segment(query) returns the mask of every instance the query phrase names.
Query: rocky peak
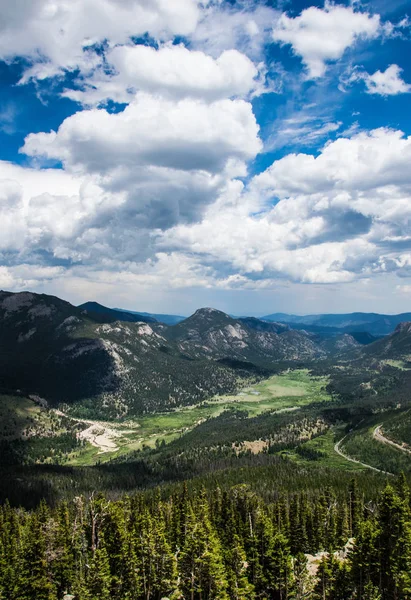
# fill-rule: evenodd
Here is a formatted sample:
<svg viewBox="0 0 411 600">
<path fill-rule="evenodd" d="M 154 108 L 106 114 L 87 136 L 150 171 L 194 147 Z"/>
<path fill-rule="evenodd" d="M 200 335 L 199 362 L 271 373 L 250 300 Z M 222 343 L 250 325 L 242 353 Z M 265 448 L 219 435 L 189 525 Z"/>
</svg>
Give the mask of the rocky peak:
<svg viewBox="0 0 411 600">
<path fill-rule="evenodd" d="M 395 330 L 395 333 L 411 333 L 411 322 L 407 321 L 408 322 L 402 322 L 398 324 Z"/>
<path fill-rule="evenodd" d="M 208 320 L 212 319 L 216 317 L 224 318 L 228 320 L 230 318 L 227 314 L 222 311 L 212 308 L 208 307 L 204 307 L 204 308 L 197 309 L 193 315 L 192 316 L 194 317 L 208 319 Z"/>
</svg>

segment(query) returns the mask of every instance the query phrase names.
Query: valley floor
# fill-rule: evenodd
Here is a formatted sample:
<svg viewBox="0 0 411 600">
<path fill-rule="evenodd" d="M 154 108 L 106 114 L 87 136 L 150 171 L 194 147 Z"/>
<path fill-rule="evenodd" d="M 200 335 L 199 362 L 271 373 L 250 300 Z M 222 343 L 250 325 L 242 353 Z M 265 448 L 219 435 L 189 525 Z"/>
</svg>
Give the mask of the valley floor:
<svg viewBox="0 0 411 600">
<path fill-rule="evenodd" d="M 244 412 L 250 419 L 266 412 L 272 414 L 298 410 L 311 404 L 327 402 L 331 399 L 325 389 L 328 381 L 326 377 L 312 377 L 308 370 L 293 370 L 274 376 L 251 387 L 244 388 L 235 395 L 228 395 L 215 397 L 196 406 L 182 407 L 170 412 L 142 416 L 136 420 L 132 419 L 122 422 L 107 422 L 73 418 L 60 411 L 55 412 L 89 426 L 79 434 L 79 438 L 85 441 L 85 445 L 67 457 L 67 465 L 84 465 L 106 462 L 146 448 L 154 448 L 177 439 L 208 419 L 217 417 L 226 411 L 234 408 Z"/>
</svg>

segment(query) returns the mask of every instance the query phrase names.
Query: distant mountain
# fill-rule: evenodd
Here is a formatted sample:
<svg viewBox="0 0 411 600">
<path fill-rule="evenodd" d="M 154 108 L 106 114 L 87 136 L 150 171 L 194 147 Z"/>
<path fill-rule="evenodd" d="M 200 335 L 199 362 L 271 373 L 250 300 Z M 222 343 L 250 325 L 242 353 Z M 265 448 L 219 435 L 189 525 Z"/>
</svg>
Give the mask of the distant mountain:
<svg viewBox="0 0 411 600">
<path fill-rule="evenodd" d="M 146 315 L 128 313 L 91 302 L 77 307 L 55 297 L 24 292 L 19 294 L 0 292 L 0 389 L 37 395 L 53 405 L 64 405 L 66 410 L 74 410 L 77 415 L 114 418 L 132 414 L 169 410 L 179 406 L 196 404 L 214 395 L 234 392 L 242 382 L 249 382 L 278 369 L 280 364 L 306 363 L 331 358 L 357 359 L 406 358 L 411 354 L 411 324 L 402 324 L 389 336 L 365 346 L 340 329 L 340 333 L 327 336 L 291 328 L 283 323 L 264 321 L 253 317 L 233 318 L 223 312 L 210 308 L 202 308 L 186 319 L 172 326 L 157 322 L 142 322 Z"/>
<path fill-rule="evenodd" d="M 352 332 L 351 335 L 359 344 L 363 345 L 367 345 L 377 341 L 378 337 L 371 334 L 367 332 Z"/>
<path fill-rule="evenodd" d="M 304 327 L 313 331 L 327 333 L 323 328 L 328 328 L 334 332 L 337 330 L 348 333 L 359 332 L 366 332 L 374 336 L 383 336 L 393 332 L 397 325 L 402 322 L 411 321 L 411 313 L 404 313 L 396 315 L 386 315 L 375 313 L 359 313 L 337 314 L 323 314 L 299 316 L 282 313 L 276 313 L 262 317 L 262 320 L 285 323 L 294 328 L 299 328 Z"/>
<path fill-rule="evenodd" d="M 0 291 L 0 389 L 7 391 L 20 390 L 27 395 L 33 394 L 45 399 L 50 405 L 64 405 L 66 410 L 75 410 L 77 415 L 115 418 L 131 414 L 169 410 L 182 405 L 197 403 L 214 395 L 235 392 L 240 384 L 273 371 L 280 362 L 305 362 L 325 358 L 328 352 L 313 335 L 290 329 L 283 324 L 269 323 L 252 318 L 234 319 L 222 312 L 208 308 L 198 310 L 190 317 L 173 326 L 155 322 L 141 322 L 141 316 L 111 309 L 93 302 L 77 307 L 55 297 L 24 292 L 17 294 Z"/>
<path fill-rule="evenodd" d="M 123 321 L 121 322 L 139 322 L 154 323 L 158 321 L 151 316 L 146 314 L 134 313 L 127 312 L 119 309 L 112 309 L 104 306 L 96 302 L 87 302 L 77 307 L 85 311 L 96 320 L 102 320 L 105 322 Z"/>
<path fill-rule="evenodd" d="M 79 415 L 112 418 L 151 411 L 171 409 L 180 405 L 197 403 L 212 395 L 234 392 L 242 378 L 247 379 L 255 370 L 247 371 L 246 365 L 236 369 L 209 359 L 187 360 L 176 342 L 170 339 L 169 332 L 172 328 L 159 323 L 124 322 L 103 311 L 90 312 L 53 297 L 26 292 L 18 294 L 0 292 L 0 389 L 7 391 L 21 390 L 27 395 L 33 394 L 42 398 L 52 405 L 66 405 L 75 409 Z"/>
<path fill-rule="evenodd" d="M 362 344 L 357 341 L 352 335 L 346 334 L 342 334 L 329 337 L 323 338 L 320 344 L 323 350 L 328 354 L 334 357 L 338 357 L 354 351 L 358 351 L 362 348 Z"/>
<path fill-rule="evenodd" d="M 171 328 L 169 334 L 177 341 L 182 352 L 194 357 L 207 356 L 215 358 L 221 358 L 226 356 L 240 360 L 244 360 L 259 364 L 266 364 L 278 360 L 309 360 L 322 357 L 326 354 L 308 335 L 302 332 L 292 331 L 281 325 L 271 325 L 253 318 L 235 319 L 220 311 L 210 308 L 204 308 L 198 310 L 190 317 Z"/>
<path fill-rule="evenodd" d="M 411 363 L 411 322 L 403 322 L 398 325 L 393 333 L 369 345 L 363 350 L 365 354 L 376 358 L 393 359 L 401 359 Z"/>
<path fill-rule="evenodd" d="M 142 312 L 138 312 L 117 308 L 112 309 L 122 312 L 125 312 L 129 314 L 134 314 L 141 315 L 152 318 L 159 322 L 169 325 L 173 325 L 177 324 L 187 318 L 181 315 L 161 314 Z"/>
<path fill-rule="evenodd" d="M 269 322 L 258 319 L 254 317 L 239 317 L 238 320 L 251 329 L 256 329 L 254 330 L 260 331 L 276 333 L 282 333 L 289 330 L 291 328 L 287 325 L 282 323 L 273 322 Z"/>
</svg>

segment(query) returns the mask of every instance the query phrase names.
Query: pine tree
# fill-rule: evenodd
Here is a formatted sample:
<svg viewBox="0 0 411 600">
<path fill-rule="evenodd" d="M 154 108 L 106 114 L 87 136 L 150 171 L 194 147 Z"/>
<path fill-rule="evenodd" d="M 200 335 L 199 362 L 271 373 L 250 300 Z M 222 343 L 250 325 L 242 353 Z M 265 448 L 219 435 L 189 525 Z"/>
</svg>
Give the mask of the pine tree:
<svg viewBox="0 0 411 600">
<path fill-rule="evenodd" d="M 44 520 L 43 510 L 40 514 L 34 513 L 31 517 L 25 529 L 22 549 L 21 570 L 21 575 L 19 579 L 19 583 L 18 596 L 19 600 L 55 600 L 56 596 L 54 587 L 52 583 L 46 554 L 47 549 L 45 536 L 41 520 Z"/>
<path fill-rule="evenodd" d="M 101 532 L 99 538 L 96 548 L 93 551 L 90 561 L 89 566 L 86 583 L 87 585 L 87 589 L 90 600 L 111 600 L 111 578 L 109 557 L 106 548 L 103 534 Z"/>
<path fill-rule="evenodd" d="M 173 592 L 177 584 L 176 559 L 166 538 L 165 523 L 159 510 L 157 509 L 156 514 L 152 516 L 147 509 L 140 514 L 135 526 L 134 538 L 135 540 L 135 555 L 140 567 L 140 579 L 143 592 L 143 597 L 148 600 L 152 598 L 160 598 L 169 593 Z"/>
<path fill-rule="evenodd" d="M 300 552 L 295 556 L 293 563 L 294 586 L 295 592 L 295 596 L 296 600 L 302 600 L 307 597 L 310 581 L 309 574 L 307 568 L 307 559 L 304 553 Z"/>
<path fill-rule="evenodd" d="M 362 505 L 359 492 L 357 480 L 353 478 L 350 483 L 349 490 L 349 519 L 350 537 L 354 537 L 356 535 L 359 523 L 362 519 Z"/>
<path fill-rule="evenodd" d="M 410 509 L 408 500 L 400 497 L 391 486 L 387 485 L 381 496 L 379 503 L 379 513 L 378 522 L 380 531 L 378 541 L 380 556 L 380 590 L 384 599 L 396 600 L 402 598 L 411 593 L 411 536 Z"/>
<path fill-rule="evenodd" d="M 69 511 L 67 503 L 62 502 L 58 508 L 57 513 L 55 536 L 53 542 L 53 558 L 51 567 L 53 579 L 56 587 L 58 598 L 62 597 L 64 593 L 70 593 L 74 577 L 74 571 L 75 567 L 72 540 L 72 530 Z"/>
<path fill-rule="evenodd" d="M 354 546 L 349 556 L 349 562 L 351 566 L 352 577 L 355 587 L 355 597 L 361 600 L 366 588 L 379 583 L 379 550 L 378 546 L 379 540 L 379 531 L 374 520 L 370 519 L 358 525 L 358 531 Z"/>
<path fill-rule="evenodd" d="M 255 598 L 254 587 L 248 580 L 247 575 L 248 564 L 245 552 L 240 540 L 239 536 L 235 534 L 228 546 L 226 550 L 226 559 L 229 596 L 233 600 L 252 600 Z"/>
<path fill-rule="evenodd" d="M 207 503 L 204 495 L 196 505 L 196 510 L 190 507 L 187 516 L 185 543 L 179 558 L 179 571 L 181 579 L 181 590 L 185 598 L 192 600 L 202 599 L 217 600 L 228 600 L 227 590 L 228 584 L 223 562 L 222 551 L 217 535 L 211 525 Z"/>
<path fill-rule="evenodd" d="M 270 592 L 273 598 L 277 598 L 280 600 L 286 600 L 290 595 L 293 585 L 291 556 L 288 542 L 282 533 L 274 532 L 273 525 L 267 516 L 262 513 L 259 518 L 260 540 L 260 551 L 261 577 L 260 581 L 256 582 L 256 589 L 261 592 Z"/>
</svg>

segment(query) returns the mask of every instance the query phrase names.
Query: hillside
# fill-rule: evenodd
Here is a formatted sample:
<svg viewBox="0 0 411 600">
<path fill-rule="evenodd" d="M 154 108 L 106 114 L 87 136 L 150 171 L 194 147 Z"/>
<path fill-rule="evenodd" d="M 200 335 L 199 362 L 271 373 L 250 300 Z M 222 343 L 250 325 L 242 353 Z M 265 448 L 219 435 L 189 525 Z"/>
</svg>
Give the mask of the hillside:
<svg viewBox="0 0 411 600">
<path fill-rule="evenodd" d="M 390 359 L 401 359 L 407 361 L 411 361 L 411 321 L 398 324 L 394 332 L 386 337 L 371 344 L 364 349 L 364 353 L 369 356 Z"/>
<path fill-rule="evenodd" d="M 95 320 L 101 320 L 105 322 L 112 322 L 116 321 L 129 322 L 142 322 L 153 323 L 158 321 L 150 316 L 137 313 L 131 313 L 117 309 L 112 309 L 104 306 L 96 302 L 87 302 L 77 307 L 87 312 L 86 313 Z"/>
<path fill-rule="evenodd" d="M 86 416 L 116 417 L 150 411 L 169 410 L 178 406 L 197 403 L 217 394 L 231 393 L 250 380 L 276 370 L 281 362 L 309 361 L 326 357 L 326 351 L 309 335 L 303 332 L 292 331 L 282 325 L 270 324 L 253 319 L 233 319 L 224 313 L 211 309 L 202 309 L 174 327 L 162 324 L 124 321 L 122 312 L 119 320 L 113 321 L 117 311 L 107 312 L 100 304 L 96 310 L 85 310 L 54 297 L 26 292 L 18 294 L 2 292 L 0 298 L 0 388 L 7 392 L 21 390 L 28 395 L 36 394 L 55 406 L 67 405 L 70 410 Z"/>
<path fill-rule="evenodd" d="M 279 325 L 270 326 L 263 322 L 256 319 L 235 319 L 220 311 L 210 308 L 204 308 L 198 310 L 190 317 L 169 330 L 172 339 L 176 341 L 181 351 L 193 357 L 201 357 L 206 356 L 217 358 L 229 357 L 258 364 L 268 364 L 280 360 L 310 360 L 324 357 L 325 353 L 307 334 L 290 330 Z"/>
</svg>

